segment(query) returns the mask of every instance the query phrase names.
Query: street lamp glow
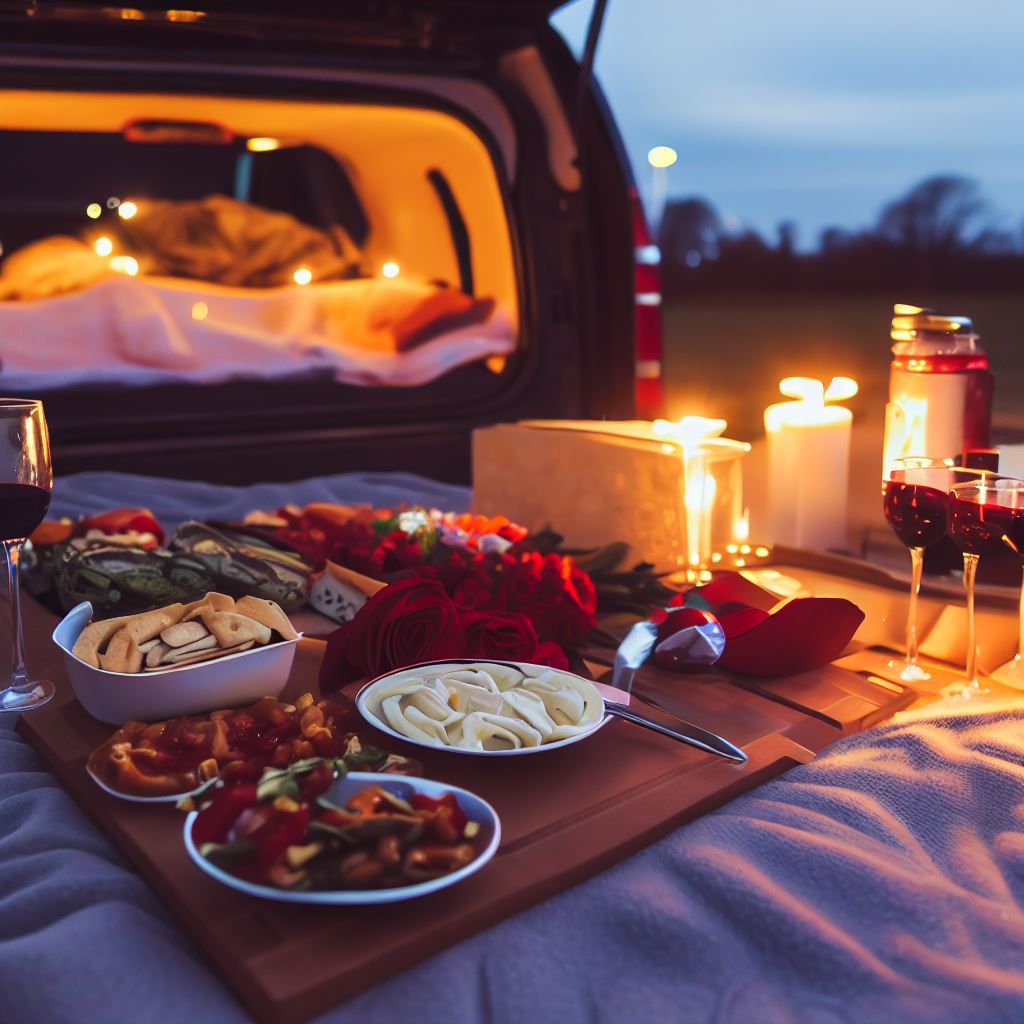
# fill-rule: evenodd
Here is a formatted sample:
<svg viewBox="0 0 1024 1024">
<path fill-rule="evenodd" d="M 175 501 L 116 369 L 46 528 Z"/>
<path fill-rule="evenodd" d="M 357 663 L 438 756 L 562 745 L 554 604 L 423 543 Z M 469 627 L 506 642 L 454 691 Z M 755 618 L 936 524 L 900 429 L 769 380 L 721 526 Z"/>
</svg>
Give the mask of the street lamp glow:
<svg viewBox="0 0 1024 1024">
<path fill-rule="evenodd" d="M 113 244 L 110 238 L 102 236 L 95 240 L 93 247 L 96 254 L 102 257 L 110 256 L 113 250 Z"/>
<path fill-rule="evenodd" d="M 309 284 L 312 280 L 313 275 L 311 269 L 304 267 L 300 267 L 293 272 L 293 280 L 297 285 L 304 286 Z"/>
<path fill-rule="evenodd" d="M 386 261 L 381 267 L 381 274 L 386 278 L 394 278 L 398 276 L 400 272 L 400 267 L 395 261 Z"/>
<path fill-rule="evenodd" d="M 656 146 L 649 150 L 647 157 L 649 164 L 655 168 L 667 168 L 675 164 L 678 159 L 678 153 L 673 148 L 666 146 Z"/>
<path fill-rule="evenodd" d="M 271 137 L 252 137 L 247 140 L 246 144 L 248 151 L 256 153 L 267 152 L 271 152 L 279 149 L 281 144 L 279 139 Z"/>
<path fill-rule="evenodd" d="M 125 201 L 120 204 L 118 208 L 118 214 L 121 219 L 128 220 L 135 216 L 138 211 L 137 205 L 131 201 Z"/>
<path fill-rule="evenodd" d="M 86 207 L 86 213 L 87 217 L 94 220 L 99 218 L 102 213 L 102 208 L 99 203 L 92 202 Z"/>
</svg>

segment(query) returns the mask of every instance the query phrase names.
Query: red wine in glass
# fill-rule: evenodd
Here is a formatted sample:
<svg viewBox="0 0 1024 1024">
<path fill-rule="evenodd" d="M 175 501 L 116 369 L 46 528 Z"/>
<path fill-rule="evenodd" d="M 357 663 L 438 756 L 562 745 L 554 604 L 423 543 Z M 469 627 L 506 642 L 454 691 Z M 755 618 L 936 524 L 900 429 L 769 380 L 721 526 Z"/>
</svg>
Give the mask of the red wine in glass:
<svg viewBox="0 0 1024 1024">
<path fill-rule="evenodd" d="M 22 540 L 28 537 L 42 521 L 49 507 L 51 493 L 48 489 L 32 484 L 0 482 L 0 539 L 5 541 Z"/>
<path fill-rule="evenodd" d="M 906 630 L 906 660 L 899 678 L 906 682 L 917 682 L 929 679 L 930 675 L 918 664 L 917 623 L 917 603 L 924 561 L 924 549 L 942 540 L 947 532 L 949 521 L 949 507 L 947 491 L 950 480 L 950 470 L 944 461 L 923 457 L 908 457 L 898 460 L 885 485 L 883 508 L 886 519 L 900 541 L 908 547 L 911 558 L 912 579 Z"/>
<path fill-rule="evenodd" d="M 55 692 L 52 682 L 30 678 L 24 662 L 20 605 L 19 570 L 22 543 L 41 522 L 49 507 L 52 478 L 48 432 L 42 403 L 37 400 L 0 398 L 0 537 L 6 557 L 12 622 L 11 671 L 9 685 L 0 691 L 0 710 L 22 712 L 41 706 L 51 699 Z"/>
<path fill-rule="evenodd" d="M 954 541 L 963 552 L 979 556 L 999 553 L 1004 545 L 1003 536 L 1007 535 L 1014 539 L 1015 533 L 1015 520 L 1018 510 L 971 500 L 956 499 L 952 501 L 952 515 L 951 534 Z M 1024 530 L 1019 525 L 1016 531 L 1018 537 Z"/>
<path fill-rule="evenodd" d="M 975 577 L 981 556 L 997 554 L 1007 546 L 1003 536 L 1014 536 L 1014 510 L 1004 498 L 1017 481 L 988 474 L 976 482 L 955 485 L 951 489 L 951 537 L 964 554 L 964 584 L 967 598 L 968 644 L 966 664 L 967 685 L 962 692 L 965 697 L 984 692 L 978 683 L 975 602 Z"/>
<path fill-rule="evenodd" d="M 971 510 L 964 508 L 963 533 L 970 543 L 989 544 L 993 538 L 1016 556 L 1020 568 L 1024 571 L 1024 481 L 1015 478 L 995 477 L 988 480 L 976 522 Z M 1017 650 L 1012 658 L 992 671 L 990 676 L 1005 686 L 1024 691 L 1024 590 L 1022 588 L 1018 621 L 1018 639 Z"/>
<path fill-rule="evenodd" d="M 946 535 L 949 524 L 949 500 L 946 492 L 927 486 L 890 480 L 886 486 L 884 502 L 884 514 L 890 526 L 903 544 L 910 548 L 924 548 L 936 543 Z"/>
</svg>

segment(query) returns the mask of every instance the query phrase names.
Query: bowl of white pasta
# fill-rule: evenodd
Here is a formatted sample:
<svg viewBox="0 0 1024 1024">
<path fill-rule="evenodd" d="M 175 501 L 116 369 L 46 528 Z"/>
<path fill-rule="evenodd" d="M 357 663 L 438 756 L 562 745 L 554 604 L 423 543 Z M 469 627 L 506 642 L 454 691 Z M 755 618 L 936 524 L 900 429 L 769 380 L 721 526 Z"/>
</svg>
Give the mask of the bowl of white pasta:
<svg viewBox="0 0 1024 1024">
<path fill-rule="evenodd" d="M 471 659 L 457 659 L 418 664 L 382 675 L 366 684 L 355 697 L 358 710 L 371 725 L 393 737 L 426 747 L 479 756 L 516 756 L 558 749 L 584 739 L 609 721 L 602 696 L 592 681 L 570 672 L 541 665 Z"/>
</svg>

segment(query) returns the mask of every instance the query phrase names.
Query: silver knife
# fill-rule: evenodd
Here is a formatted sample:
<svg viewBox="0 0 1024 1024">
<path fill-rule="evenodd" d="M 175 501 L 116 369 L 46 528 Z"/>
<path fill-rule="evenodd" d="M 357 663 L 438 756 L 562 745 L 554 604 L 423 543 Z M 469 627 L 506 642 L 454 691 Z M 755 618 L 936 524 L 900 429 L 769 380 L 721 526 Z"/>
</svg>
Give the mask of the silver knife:
<svg viewBox="0 0 1024 1024">
<path fill-rule="evenodd" d="M 606 712 L 612 715 L 642 726 L 706 752 L 718 755 L 738 763 L 747 763 L 748 757 L 745 752 L 721 736 L 681 719 L 676 719 L 683 731 L 671 728 L 632 711 L 624 704 L 606 698 L 604 702 Z"/>
</svg>

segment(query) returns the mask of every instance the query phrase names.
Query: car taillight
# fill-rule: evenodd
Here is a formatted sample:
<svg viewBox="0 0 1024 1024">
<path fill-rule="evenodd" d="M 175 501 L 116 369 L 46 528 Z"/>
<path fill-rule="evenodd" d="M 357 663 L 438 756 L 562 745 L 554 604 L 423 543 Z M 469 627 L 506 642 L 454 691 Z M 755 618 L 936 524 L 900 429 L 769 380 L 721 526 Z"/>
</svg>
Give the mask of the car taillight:
<svg viewBox="0 0 1024 1024">
<path fill-rule="evenodd" d="M 633 221 L 635 277 L 635 335 L 636 369 L 635 394 L 637 414 L 646 419 L 663 415 L 662 354 L 663 344 L 661 306 L 660 251 L 652 241 L 639 195 L 634 187 L 630 193 Z"/>
</svg>

